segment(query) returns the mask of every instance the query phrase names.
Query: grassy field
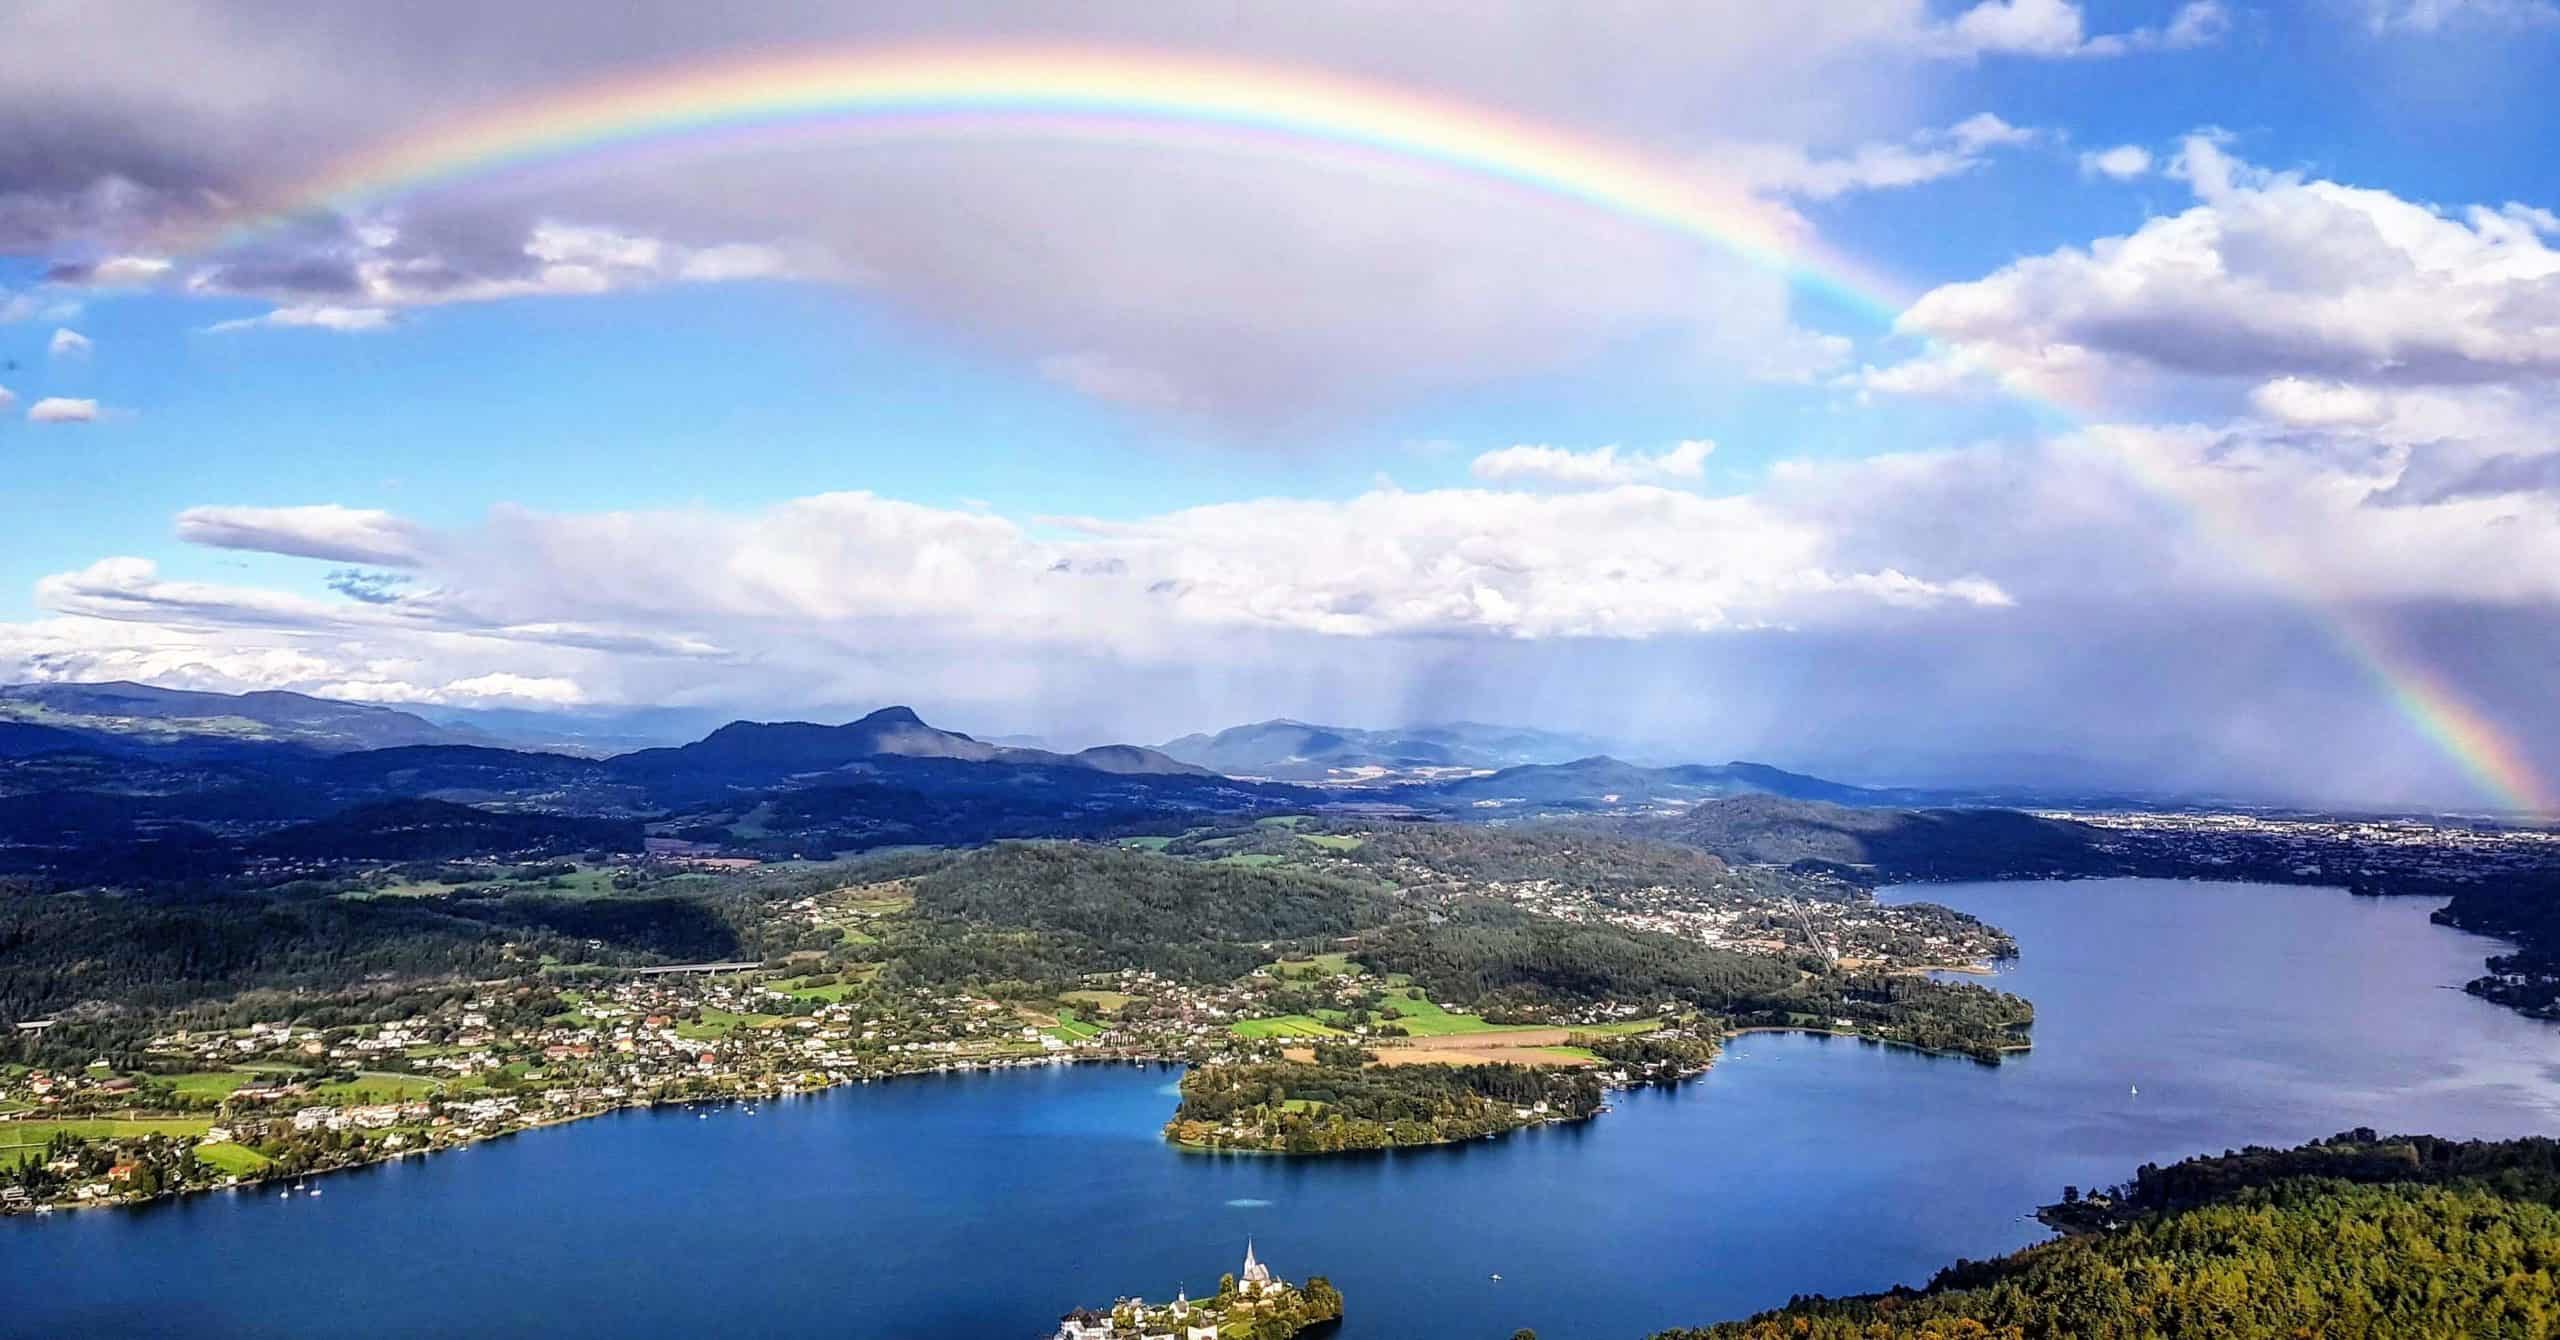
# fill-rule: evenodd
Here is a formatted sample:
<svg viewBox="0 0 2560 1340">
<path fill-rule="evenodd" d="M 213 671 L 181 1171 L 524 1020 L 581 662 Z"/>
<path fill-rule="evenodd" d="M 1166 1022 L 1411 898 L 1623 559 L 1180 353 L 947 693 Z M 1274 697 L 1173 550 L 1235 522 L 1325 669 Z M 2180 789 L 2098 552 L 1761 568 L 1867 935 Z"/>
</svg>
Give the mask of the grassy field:
<svg viewBox="0 0 2560 1340">
<path fill-rule="evenodd" d="M 1084 1019 L 1071 1009 L 1062 1009 L 1056 1012 L 1057 1023 L 1045 1031 L 1067 1042 L 1078 1042 L 1101 1035 L 1107 1031 L 1106 1027 Z"/>
<path fill-rule="evenodd" d="M 1227 865 L 1256 868 L 1280 864 L 1289 859 L 1281 855 L 1267 852 L 1233 854 L 1219 857 L 1212 863 Z"/>
<path fill-rule="evenodd" d="M 1256 821 L 1259 826 L 1294 829 L 1309 820 L 1314 816 L 1302 814 L 1271 816 L 1261 818 Z"/>
<path fill-rule="evenodd" d="M 769 984 L 774 988 L 795 999 L 837 1002 L 862 990 L 881 969 L 880 964 L 862 964 L 847 968 L 840 976 L 856 979 L 821 985 L 805 985 L 807 978 L 795 978 Z"/>
<path fill-rule="evenodd" d="M 1306 842 L 1328 850 L 1337 852 L 1353 850 L 1363 845 L 1365 839 L 1357 835 L 1300 833 L 1299 837 Z"/>
<path fill-rule="evenodd" d="M 272 1161 L 250 1148 L 227 1142 L 196 1145 L 194 1153 L 199 1160 L 225 1173 L 240 1176 L 251 1176 L 268 1166 Z"/>
<path fill-rule="evenodd" d="M 862 989 L 861 983 L 839 982 L 830 984 L 813 986 L 790 984 L 777 987 L 785 994 L 795 999 L 837 1002 Z"/>
<path fill-rule="evenodd" d="M 1123 993 L 1104 990 L 1077 990 L 1063 993 L 1059 999 L 1069 1004 L 1088 1007 L 1105 1014 L 1116 1013 L 1132 1002 L 1136 997 Z"/>
<path fill-rule="evenodd" d="M 1295 1014 L 1237 1021 L 1231 1027 L 1231 1032 L 1240 1037 L 1252 1039 L 1285 1038 L 1335 1038 L 1347 1036 L 1345 1032 L 1308 1015 Z"/>
<path fill-rule="evenodd" d="M 618 892 L 613 882 L 620 869 L 610 866 L 582 866 L 567 874 L 530 880 L 514 880 L 501 872 L 498 878 L 462 883 L 435 881 L 396 881 L 379 887 L 352 890 L 340 896 L 353 899 L 426 898 L 445 896 L 460 888 L 494 888 L 506 892 L 543 893 L 565 898 L 597 898 L 611 896 Z M 680 876 L 658 881 L 665 884 Z"/>
<path fill-rule="evenodd" d="M 444 1081 L 427 1076 L 381 1072 L 359 1072 L 354 1080 L 332 1082 L 316 1086 L 310 1092 L 312 1098 L 356 1103 L 405 1101 L 428 1096 L 444 1086 Z"/>
<path fill-rule="evenodd" d="M 1362 970 L 1352 961 L 1348 951 L 1325 954 L 1306 959 L 1278 961 L 1271 965 L 1275 975 L 1286 977 L 1326 976 L 1343 976 Z"/>
<path fill-rule="evenodd" d="M 0 1165 L 12 1165 L 39 1156 L 56 1133 L 65 1132 L 87 1139 L 148 1136 L 154 1134 L 182 1137 L 199 1136 L 213 1124 L 211 1116 L 132 1119 L 77 1119 L 54 1121 L 12 1121 L 0 1124 Z"/>
<path fill-rule="evenodd" d="M 1571 1032 L 1597 1036 L 1630 1036 L 1654 1032 L 1665 1026 L 1666 1021 L 1659 1018 L 1644 1018 L 1597 1025 L 1571 1025 Z"/>
<path fill-rule="evenodd" d="M 178 1075 L 153 1077 L 153 1082 L 168 1082 L 181 1097 L 208 1098 L 223 1098 L 256 1077 L 252 1072 L 237 1070 L 211 1072 L 194 1072 Z"/>
<path fill-rule="evenodd" d="M 1154 835 L 1124 838 L 1119 840 L 1119 845 L 1127 848 L 1155 852 L 1160 852 L 1175 839 L 1169 836 Z"/>
<path fill-rule="evenodd" d="M 1416 989 L 1404 988 L 1388 994 L 1383 1003 L 1384 1010 L 1412 1037 L 1439 1037 L 1470 1033 L 1509 1031 L 1545 1026 L 1541 1025 L 1500 1025 L 1491 1023 L 1476 1015 L 1451 1012 L 1424 997 Z"/>
<path fill-rule="evenodd" d="M 830 909 L 860 916 L 881 916 L 905 911 L 912 907 L 914 899 L 900 884 L 845 886 L 824 895 L 824 906 Z"/>
<path fill-rule="evenodd" d="M 676 1031 L 680 1037 L 693 1040 L 707 1040 L 721 1038 L 741 1027 L 762 1028 L 781 1022 L 782 1016 L 759 1014 L 742 1014 L 714 1008 L 703 1008 L 699 1022 L 681 1022 L 676 1025 Z"/>
</svg>

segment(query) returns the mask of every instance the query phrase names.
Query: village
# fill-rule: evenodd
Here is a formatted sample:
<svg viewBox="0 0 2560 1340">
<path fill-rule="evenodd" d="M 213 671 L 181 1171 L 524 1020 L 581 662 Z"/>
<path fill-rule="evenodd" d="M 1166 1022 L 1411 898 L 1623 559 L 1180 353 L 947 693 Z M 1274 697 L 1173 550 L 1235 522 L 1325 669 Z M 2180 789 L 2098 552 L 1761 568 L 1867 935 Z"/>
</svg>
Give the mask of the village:
<svg viewBox="0 0 2560 1340">
<path fill-rule="evenodd" d="M 1223 1276 L 1215 1296 L 1196 1301 L 1180 1290 L 1172 1302 L 1154 1306 L 1137 1297 L 1119 1299 L 1108 1310 L 1080 1309 L 1065 1315 L 1052 1340 L 1282 1340 L 1341 1319 L 1344 1299 L 1324 1276 L 1311 1276 L 1302 1288 L 1274 1275 L 1248 1240 L 1240 1270 Z"/>
<path fill-rule="evenodd" d="M 0 1214 L 131 1203 L 180 1192 L 254 1185 L 445 1149 L 625 1108 L 687 1103 L 736 1105 L 904 1075 L 1090 1061 L 1194 1064 L 1271 1057 L 1294 1039 L 1259 1025 L 1309 992 L 1348 1001 L 1376 986 L 1347 975 L 1307 980 L 1277 964 L 1216 988 L 1187 985 L 1143 969 L 1094 974 L 1060 1000 L 1002 1001 L 965 992 L 801 975 L 756 964 L 715 964 L 695 970 L 637 972 L 567 988 L 536 980 L 486 985 L 392 1020 L 331 1026 L 266 1021 L 225 1029 L 171 1029 L 148 1038 L 140 1064 L 0 1068 Z M 1627 1009 L 1589 1010 L 1591 1024 L 1625 1020 Z"/>
<path fill-rule="evenodd" d="M 669 1103 L 740 1102 L 910 1074 L 1091 1060 L 1194 1061 L 1249 1047 L 1227 1024 L 1250 1010 L 1256 983 L 1214 991 L 1180 986 L 1139 970 L 1095 977 L 1084 1009 L 1120 1016 L 1108 1028 L 1060 1002 L 1043 1011 L 954 991 L 860 987 L 782 975 L 748 964 L 745 970 L 655 973 L 568 989 L 533 983 L 502 984 L 396 1021 L 324 1028 L 276 1022 L 212 1031 L 172 1030 L 149 1039 L 143 1067 L 0 1070 L 0 1212 L 135 1201 L 177 1191 L 249 1184 L 436 1150 L 617 1109 Z"/>
</svg>

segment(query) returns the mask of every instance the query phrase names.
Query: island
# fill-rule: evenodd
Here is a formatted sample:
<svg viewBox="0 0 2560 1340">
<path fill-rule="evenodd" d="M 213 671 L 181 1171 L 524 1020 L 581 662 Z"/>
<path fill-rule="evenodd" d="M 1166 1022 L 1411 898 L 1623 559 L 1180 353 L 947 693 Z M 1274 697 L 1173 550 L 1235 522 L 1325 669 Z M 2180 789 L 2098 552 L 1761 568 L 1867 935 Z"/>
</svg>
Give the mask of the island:
<svg viewBox="0 0 2560 1340">
<path fill-rule="evenodd" d="M 1329 1330 L 1343 1317 L 1343 1297 L 1324 1276 L 1310 1276 L 1302 1288 L 1274 1275 L 1248 1241 L 1240 1271 L 1223 1277 L 1215 1297 L 1193 1301 L 1181 1290 L 1170 1304 L 1152 1305 L 1137 1297 L 1122 1298 L 1107 1309 L 1081 1309 L 1064 1315 L 1053 1340 L 1279 1340 Z"/>
</svg>

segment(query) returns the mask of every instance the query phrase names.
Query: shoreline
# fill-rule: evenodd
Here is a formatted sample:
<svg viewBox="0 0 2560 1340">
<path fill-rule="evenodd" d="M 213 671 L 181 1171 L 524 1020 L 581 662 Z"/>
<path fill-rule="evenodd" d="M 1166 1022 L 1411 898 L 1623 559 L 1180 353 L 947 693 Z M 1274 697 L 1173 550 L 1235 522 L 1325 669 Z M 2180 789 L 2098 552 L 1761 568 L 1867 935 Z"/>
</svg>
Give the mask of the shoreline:
<svg viewBox="0 0 2560 1340">
<path fill-rule="evenodd" d="M 408 1159 L 451 1153 L 531 1131 L 561 1127 L 616 1113 L 761 1101 L 827 1093 L 864 1084 L 922 1077 L 1054 1066 L 1117 1064 L 1178 1067 L 1205 1064 L 1195 1056 L 1148 1053 L 1085 1055 L 1045 1054 L 953 1062 L 861 1075 L 815 1085 L 787 1084 L 715 1094 L 628 1100 L 586 1110 L 547 1115 L 477 1137 L 446 1144 L 419 1144 L 321 1168 L 257 1175 L 224 1182 L 167 1190 L 139 1199 L 116 1197 L 0 1208 L 0 1220 L 46 1217 L 60 1211 L 138 1208 L 204 1194 L 264 1188 L 282 1180 L 308 1180 Z M 1999 1060 L 1809 1025 L 1747 1025 L 1718 1032 L 1719 1055 L 1699 1068 L 1673 1077 L 1603 1085 L 1610 1090 L 1622 1090 L 1655 1085 L 1674 1088 L 1704 1076 L 1722 1059 L 1722 1044 L 1749 1033 L 1786 1033 L 1845 1039 L 1941 1059 L 1964 1059 L 1986 1067 L 2000 1064 Z M 1523 1129 L 1590 1122 L 1611 1110 L 1606 1106 L 1579 1117 L 1551 1116 L 1479 1135 L 1370 1149 L 1303 1152 L 1245 1146 L 1199 1145 L 1165 1137 L 1164 1144 L 1186 1154 L 1220 1155 L 1231 1154 L 1300 1158 L 1444 1148 L 1503 1137 Z M 2031 1041 L 1999 1047 L 2001 1054 L 2032 1051 Z M 0 1131 L 10 1123 L 0 1118 Z"/>
<path fill-rule="evenodd" d="M 1872 1037 L 1858 1032 L 1824 1028 L 1812 1025 L 1749 1025 L 1726 1030 L 1721 1037 L 1728 1040 L 1755 1033 L 1805 1034 L 1854 1041 L 1940 1059 L 1960 1059 L 1995 1067 L 2002 1063 L 1996 1059 L 1987 1059 L 1968 1052 L 1932 1048 L 1902 1041 Z M 1993 1049 L 2002 1056 L 2033 1051 L 2031 1039 L 2004 1044 Z"/>
<path fill-rule="evenodd" d="M 244 1177 L 225 1182 L 167 1190 L 137 1199 L 121 1196 L 0 1208 L 0 1220 L 47 1217 L 58 1212 L 140 1208 L 206 1194 L 264 1188 L 285 1180 L 307 1180 L 374 1167 L 405 1159 L 453 1153 L 530 1132 L 566 1126 L 619 1113 L 712 1105 L 730 1105 L 828 1093 L 865 1084 L 936 1075 L 1068 1065 L 1113 1064 L 1185 1066 L 1198 1063 L 1187 1057 L 1119 1055 L 1072 1056 L 1045 1054 L 1037 1057 L 1001 1058 L 864 1075 L 817 1085 L 791 1085 L 714 1095 L 695 1095 L 626 1101 L 592 1109 L 544 1116 L 470 1139 L 444 1144 L 415 1145 L 325 1167 Z M 5 1131 L 11 1121 L 0 1118 L 0 1131 Z"/>
</svg>

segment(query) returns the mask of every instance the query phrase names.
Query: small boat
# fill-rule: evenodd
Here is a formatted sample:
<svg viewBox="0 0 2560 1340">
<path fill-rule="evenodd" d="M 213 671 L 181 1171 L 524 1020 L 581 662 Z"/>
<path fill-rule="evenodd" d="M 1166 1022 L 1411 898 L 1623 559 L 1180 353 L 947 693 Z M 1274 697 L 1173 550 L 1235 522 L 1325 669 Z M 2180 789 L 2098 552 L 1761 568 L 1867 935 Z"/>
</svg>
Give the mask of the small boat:
<svg viewBox="0 0 2560 1340">
<path fill-rule="evenodd" d="M 309 1193 L 310 1195 L 316 1197 L 322 1194 L 322 1189 L 314 1186 Z"/>
<path fill-rule="evenodd" d="M 2138 1084 L 2130 1087 L 2129 1091 L 2131 1096 L 2138 1096 L 2139 1094 Z"/>
<path fill-rule="evenodd" d="M 1490 1278 L 1492 1282 L 1500 1282 L 1503 1277 L 1499 1272 L 1491 1274 Z"/>
</svg>

